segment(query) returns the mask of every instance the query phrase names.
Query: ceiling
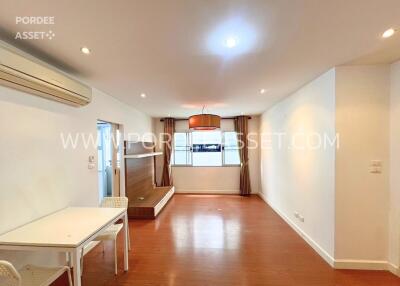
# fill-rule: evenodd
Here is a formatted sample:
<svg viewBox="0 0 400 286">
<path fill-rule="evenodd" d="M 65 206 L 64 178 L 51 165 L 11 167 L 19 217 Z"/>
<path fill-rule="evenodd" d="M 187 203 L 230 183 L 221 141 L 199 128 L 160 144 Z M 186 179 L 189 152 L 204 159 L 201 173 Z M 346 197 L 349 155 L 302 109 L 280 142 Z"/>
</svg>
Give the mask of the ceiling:
<svg viewBox="0 0 400 286">
<path fill-rule="evenodd" d="M 264 0 L 260 1 L 208 0 L 124 0 L 114 1 L 94 0 L 76 1 L 64 0 L 8 1 L 0 0 L 0 35 L 2 39 L 68 72 L 95 87 L 153 116 L 167 116 L 184 117 L 200 111 L 205 104 L 206 110 L 224 116 L 243 114 L 259 114 L 275 103 L 333 66 L 351 62 L 359 64 L 390 63 L 400 58 L 400 32 L 389 39 L 381 39 L 382 32 L 391 27 L 400 28 L 400 0 Z M 55 16 L 55 25 L 16 25 L 16 16 Z M 17 31 L 54 31 L 55 37 L 51 40 L 28 40 L 14 39 Z M 233 36 L 238 44 L 232 49 L 223 46 L 228 36 Z M 80 53 L 81 46 L 88 46 L 92 51 L 90 55 Z M 267 91 L 263 94 L 259 93 L 261 88 Z M 148 95 L 143 100 L 141 93 Z"/>
</svg>

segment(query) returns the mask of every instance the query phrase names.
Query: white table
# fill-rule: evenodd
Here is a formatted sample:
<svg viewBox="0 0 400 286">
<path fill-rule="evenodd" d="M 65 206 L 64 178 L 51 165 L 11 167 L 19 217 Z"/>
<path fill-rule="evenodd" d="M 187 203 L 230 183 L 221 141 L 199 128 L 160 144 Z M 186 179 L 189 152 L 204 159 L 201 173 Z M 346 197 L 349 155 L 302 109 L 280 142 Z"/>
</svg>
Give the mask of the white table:
<svg viewBox="0 0 400 286">
<path fill-rule="evenodd" d="M 124 270 L 128 271 L 128 239 L 127 222 L 128 222 L 126 209 L 122 208 L 83 208 L 69 207 L 29 223 L 0 236 L 0 249 L 9 250 L 33 251 L 48 250 L 59 252 L 66 252 L 72 259 L 74 282 L 74 286 L 81 286 L 80 267 L 80 256 L 83 247 L 92 240 L 105 229 L 119 220 L 123 219 L 124 229 Z"/>
</svg>

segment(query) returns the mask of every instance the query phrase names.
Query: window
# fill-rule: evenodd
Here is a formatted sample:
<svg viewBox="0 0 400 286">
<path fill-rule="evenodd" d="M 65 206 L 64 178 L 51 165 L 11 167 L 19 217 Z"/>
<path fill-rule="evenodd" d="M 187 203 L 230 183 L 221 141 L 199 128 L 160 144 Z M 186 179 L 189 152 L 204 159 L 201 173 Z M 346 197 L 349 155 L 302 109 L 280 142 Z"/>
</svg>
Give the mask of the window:
<svg viewBox="0 0 400 286">
<path fill-rule="evenodd" d="M 174 165 L 190 165 L 191 163 L 191 155 L 190 148 L 191 150 L 190 143 L 190 138 L 188 133 L 175 133 L 174 136 L 174 151 L 172 155 L 173 159 L 172 157 L 171 163 L 172 161 Z"/>
<path fill-rule="evenodd" d="M 237 133 L 235 132 L 224 132 L 224 165 L 236 165 L 240 164 L 239 149 L 237 138 Z"/>
<path fill-rule="evenodd" d="M 193 161 L 192 164 L 194 166 L 222 166 L 222 140 L 220 131 L 209 131 L 211 132 L 203 131 L 198 132 L 191 132 L 192 138 Z"/>
<path fill-rule="evenodd" d="M 178 165 L 201 166 L 211 166 L 238 165 L 240 164 L 239 151 L 236 132 L 206 131 L 195 131 L 188 133 L 178 132 L 174 134 L 174 145 L 172 159 L 173 165 L 180 166 Z"/>
</svg>

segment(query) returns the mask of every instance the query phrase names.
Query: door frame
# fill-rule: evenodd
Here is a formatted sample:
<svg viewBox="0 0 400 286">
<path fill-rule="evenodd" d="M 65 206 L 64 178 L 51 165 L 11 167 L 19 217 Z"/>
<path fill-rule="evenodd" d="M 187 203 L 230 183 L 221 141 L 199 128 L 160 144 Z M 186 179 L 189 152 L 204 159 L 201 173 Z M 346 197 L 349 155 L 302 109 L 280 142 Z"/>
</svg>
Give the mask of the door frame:
<svg viewBox="0 0 400 286">
<path fill-rule="evenodd" d="M 119 130 L 120 136 L 120 140 L 117 151 L 119 149 L 121 153 L 119 181 L 119 193 L 116 192 L 115 187 L 115 181 L 114 183 L 116 172 L 115 174 L 116 168 L 116 163 L 117 159 L 116 152 L 113 152 L 112 160 L 113 176 L 111 176 L 112 196 L 121 196 L 121 197 L 125 196 L 125 169 L 124 150 L 123 152 L 124 146 L 124 128 L 123 124 L 118 123 L 107 120 L 100 119 L 98 118 L 96 122 L 103 122 L 111 124 L 112 128 L 112 134 L 116 134 L 116 130 Z M 97 163 L 98 161 L 98 151 L 96 154 L 97 158 Z M 98 179 L 97 177 L 97 181 L 98 183 Z M 99 185 L 98 188 L 96 189 L 99 189 Z M 114 148 L 114 143 L 113 146 Z"/>
</svg>

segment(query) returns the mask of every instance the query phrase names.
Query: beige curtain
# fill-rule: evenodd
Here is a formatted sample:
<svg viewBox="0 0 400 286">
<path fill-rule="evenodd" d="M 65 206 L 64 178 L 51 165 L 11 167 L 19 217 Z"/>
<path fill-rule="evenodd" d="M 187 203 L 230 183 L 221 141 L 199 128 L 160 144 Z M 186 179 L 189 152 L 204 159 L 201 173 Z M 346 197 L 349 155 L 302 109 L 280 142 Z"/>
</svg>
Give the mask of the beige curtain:
<svg viewBox="0 0 400 286">
<path fill-rule="evenodd" d="M 249 173 L 249 169 L 248 146 L 248 137 L 247 139 L 248 131 L 248 116 L 238 116 L 235 120 L 235 130 L 237 133 L 239 147 L 240 163 L 240 195 L 247 196 L 251 194 L 251 189 Z"/>
<path fill-rule="evenodd" d="M 163 156 L 164 158 L 164 162 L 162 175 L 161 186 L 172 186 L 173 182 L 171 174 L 171 165 L 172 143 L 175 130 L 175 120 L 172 118 L 165 118 L 164 121 L 164 149 L 163 147 L 164 152 Z"/>
</svg>

